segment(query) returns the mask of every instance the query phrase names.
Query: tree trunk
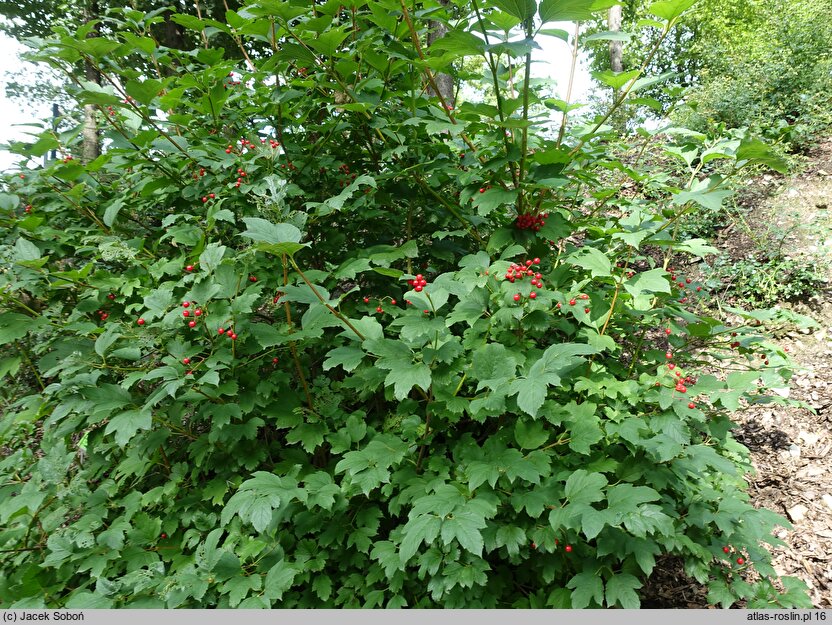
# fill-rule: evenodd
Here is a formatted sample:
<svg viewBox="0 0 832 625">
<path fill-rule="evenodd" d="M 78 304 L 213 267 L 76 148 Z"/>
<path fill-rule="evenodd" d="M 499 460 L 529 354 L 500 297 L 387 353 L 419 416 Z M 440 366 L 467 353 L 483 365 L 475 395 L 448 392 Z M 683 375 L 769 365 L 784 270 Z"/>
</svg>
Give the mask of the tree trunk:
<svg viewBox="0 0 832 625">
<path fill-rule="evenodd" d="M 612 71 L 617 72 L 623 71 L 623 43 L 620 41 L 609 41 L 610 64 Z M 615 5 L 609 9 L 608 16 L 608 30 L 612 32 L 620 32 L 622 23 L 622 5 Z"/>
<path fill-rule="evenodd" d="M 82 162 L 86 164 L 96 159 L 100 154 L 100 148 L 99 135 L 96 116 L 97 106 L 87 103 L 84 107 L 84 119 L 82 131 Z M 98 18 L 99 14 L 99 8 L 97 0 L 89 0 L 85 3 L 84 12 L 84 21 L 87 23 Z M 91 62 L 85 59 L 84 68 L 86 80 L 101 85 L 101 75 Z M 98 27 L 91 30 L 87 37 L 98 37 Z"/>
<path fill-rule="evenodd" d="M 442 97 L 447 105 L 453 107 L 455 86 L 453 77 L 450 74 L 440 73 L 434 76 L 437 87 Z M 429 49 L 432 43 L 447 34 L 448 30 L 446 25 L 442 22 L 438 20 L 431 20 L 429 23 L 429 31 L 427 37 L 427 44 Z M 450 0 L 437 0 L 443 7 L 447 7 Z M 428 93 L 435 96 L 440 94 L 434 93 L 432 87 Z"/>
</svg>

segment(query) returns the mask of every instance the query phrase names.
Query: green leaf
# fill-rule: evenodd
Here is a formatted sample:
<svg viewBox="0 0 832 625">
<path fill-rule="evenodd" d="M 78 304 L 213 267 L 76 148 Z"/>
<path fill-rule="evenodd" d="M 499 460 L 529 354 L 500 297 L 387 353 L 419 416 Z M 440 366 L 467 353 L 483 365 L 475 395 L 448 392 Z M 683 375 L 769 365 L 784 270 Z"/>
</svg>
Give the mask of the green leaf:
<svg viewBox="0 0 832 625">
<path fill-rule="evenodd" d="M 662 269 L 658 268 L 639 273 L 624 283 L 624 289 L 634 297 L 637 297 L 646 292 L 655 293 L 671 293 L 671 288 L 667 272 Z"/>
<path fill-rule="evenodd" d="M 517 189 L 503 189 L 499 187 L 496 187 L 486 190 L 482 193 L 478 193 L 474 196 L 472 204 L 477 210 L 479 215 L 486 216 L 494 210 L 503 205 L 513 205 L 516 201 L 518 194 Z"/>
<path fill-rule="evenodd" d="M 537 5 L 535 0 L 493 0 L 493 4 L 500 9 L 508 14 L 517 18 L 522 21 L 528 20 L 534 16 L 537 10 Z"/>
<path fill-rule="evenodd" d="M 584 38 L 584 42 L 601 41 L 618 41 L 628 43 L 633 37 L 632 33 L 617 31 L 603 31 L 588 36 Z"/>
<path fill-rule="evenodd" d="M 744 161 L 749 164 L 763 164 L 776 171 L 783 174 L 788 174 L 788 164 L 774 152 L 772 148 L 761 141 L 757 139 L 746 139 L 740 145 L 736 152 L 736 158 L 738 162 Z"/>
<path fill-rule="evenodd" d="M 114 349 L 110 355 L 113 358 L 120 358 L 123 360 L 133 360 L 131 361 L 139 360 L 142 356 L 142 350 L 137 347 L 122 347 L 118 349 Z"/>
<path fill-rule="evenodd" d="M 349 35 L 349 31 L 345 25 L 337 28 L 331 28 L 319 35 L 317 39 L 307 39 L 307 44 L 324 56 L 330 56 L 334 55 L 340 45 Z"/>
<path fill-rule="evenodd" d="M 544 24 L 555 21 L 583 21 L 593 18 L 593 6 L 596 0 L 542 0 L 540 4 L 539 11 L 540 20 Z"/>
<path fill-rule="evenodd" d="M 565 495 L 570 502 L 574 505 L 591 503 L 603 500 L 604 496 L 603 490 L 608 482 L 606 477 L 599 473 L 591 473 L 583 469 L 579 469 L 570 475 L 565 484 Z"/>
<path fill-rule="evenodd" d="M 519 418 L 515 425 L 514 432 L 515 439 L 521 449 L 536 449 L 545 443 L 549 438 L 549 433 L 542 422 L 538 421 L 527 422 Z"/>
<path fill-rule="evenodd" d="M 30 261 L 40 259 L 41 255 L 40 249 L 33 243 L 23 237 L 19 237 L 14 246 L 15 253 L 14 258 L 18 261 Z"/>
<path fill-rule="evenodd" d="M 206 273 L 211 273 L 221 262 L 227 249 L 226 247 L 215 242 L 212 242 L 206 246 L 205 250 L 200 254 L 198 266 L 201 272 Z"/>
<path fill-rule="evenodd" d="M 78 609 L 112 609 L 114 605 L 113 599 L 96 592 L 95 593 L 85 590 L 75 591 L 66 602 L 63 607 L 67 609 L 77 610 Z"/>
<path fill-rule="evenodd" d="M 0 192 L 0 210 L 11 211 L 15 209 L 19 206 L 20 202 L 19 196 L 10 193 Z"/>
<path fill-rule="evenodd" d="M 111 227 L 115 221 L 118 214 L 125 204 L 123 198 L 117 198 L 109 204 L 105 210 L 103 217 L 103 221 L 106 226 Z"/>
<path fill-rule="evenodd" d="M 615 573 L 606 583 L 606 599 L 608 607 L 618 605 L 625 609 L 636 609 L 640 607 L 640 601 L 635 589 L 640 588 L 643 584 L 634 576 L 627 573 Z"/>
<path fill-rule="evenodd" d="M 366 355 L 364 351 L 356 347 L 350 346 L 343 346 L 332 350 L 327 354 L 327 358 L 323 363 L 323 369 L 328 370 L 340 365 L 348 372 L 353 371 L 361 362 Z"/>
<path fill-rule="evenodd" d="M 414 556 L 422 542 L 426 542 L 429 544 L 439 535 L 441 524 L 441 520 L 436 516 L 432 514 L 421 514 L 409 519 L 402 529 L 403 534 L 403 538 L 399 546 L 399 558 L 402 566 Z"/>
<path fill-rule="evenodd" d="M 654 2 L 648 6 L 648 10 L 651 14 L 668 21 L 675 19 L 695 4 L 699 0 L 669 0 L 665 1 Z"/>
<path fill-rule="evenodd" d="M 500 343 L 489 343 L 484 347 L 475 351 L 472 364 L 472 374 L 479 382 L 477 389 L 486 388 L 495 389 L 501 386 L 514 377 L 516 369 L 516 361 L 509 351 Z"/>
<path fill-rule="evenodd" d="M 148 78 L 141 82 L 133 80 L 128 81 L 125 86 L 125 89 L 130 96 L 141 104 L 149 105 L 160 92 L 162 89 L 162 83 L 158 80 Z"/>
<path fill-rule="evenodd" d="M 240 235 L 259 243 L 258 249 L 277 255 L 286 254 L 290 256 L 309 244 L 299 244 L 302 234 L 296 226 L 286 223 L 273 223 L 261 218 L 248 217 L 243 219 L 248 229 Z"/>
<path fill-rule="evenodd" d="M 312 585 L 312 587 L 320 600 L 326 601 L 330 598 L 332 591 L 332 582 L 329 576 L 321 574 L 315 576 Z"/>
<path fill-rule="evenodd" d="M 694 202 L 707 209 L 713 211 L 717 211 L 721 208 L 723 201 L 734 192 L 730 190 L 715 190 L 707 192 L 701 191 L 685 191 L 674 194 L 672 202 L 676 205 L 683 205 L 689 202 Z"/>
<path fill-rule="evenodd" d="M 628 82 L 636 77 L 641 73 L 640 70 L 632 70 L 624 72 L 614 72 L 610 70 L 592 72 L 593 77 L 600 82 L 616 90 L 618 90 L 625 86 Z"/>
<path fill-rule="evenodd" d="M 117 326 L 113 325 L 109 325 L 105 331 L 96 339 L 94 347 L 97 354 L 103 357 L 109 347 L 122 335 L 118 330 Z"/>
<path fill-rule="evenodd" d="M 575 252 L 568 257 L 568 262 L 574 265 L 590 270 L 593 277 L 607 277 L 611 275 L 611 264 L 609 258 L 599 250 L 589 247 L 585 247 Z"/>
<path fill-rule="evenodd" d="M 443 541 L 446 546 L 455 538 L 464 549 L 478 556 L 482 554 L 484 544 L 482 535 L 479 530 L 485 527 L 486 523 L 483 518 L 468 510 L 457 510 L 442 522 L 441 535 Z"/>
<path fill-rule="evenodd" d="M 281 601 L 285 592 L 289 590 L 292 586 L 295 578 L 300 570 L 293 564 L 282 559 L 270 568 L 266 576 L 263 586 L 263 593 L 270 601 Z"/>
<path fill-rule="evenodd" d="M 505 525 L 498 528 L 495 538 L 495 543 L 498 548 L 505 546 L 509 554 L 513 556 L 518 554 L 521 546 L 526 544 L 527 540 L 525 531 L 520 527 L 509 525 Z"/>
<path fill-rule="evenodd" d="M 394 397 L 400 401 L 406 398 L 413 387 L 417 386 L 424 391 L 429 390 L 431 383 L 431 370 L 425 363 L 404 363 L 402 362 L 391 368 L 385 379 L 385 386 L 394 385 Z"/>
<path fill-rule="evenodd" d="M 105 430 L 105 434 L 115 432 L 115 441 L 119 446 L 123 446 L 127 444 L 139 430 L 149 430 L 152 425 L 152 415 L 149 409 L 127 411 L 110 418 Z"/>
<path fill-rule="evenodd" d="M 485 45 L 484 41 L 472 33 L 459 30 L 455 30 L 450 32 L 443 37 L 432 42 L 430 46 L 431 55 L 435 52 L 444 52 L 449 53 L 455 57 L 481 55 L 485 53 Z"/>
<path fill-rule="evenodd" d="M 567 583 L 567 588 L 574 589 L 571 595 L 572 603 L 571 608 L 580 609 L 590 606 L 593 602 L 599 606 L 603 606 L 604 590 L 603 583 L 599 574 L 592 569 L 591 571 L 585 571 L 572 577 Z"/>
</svg>

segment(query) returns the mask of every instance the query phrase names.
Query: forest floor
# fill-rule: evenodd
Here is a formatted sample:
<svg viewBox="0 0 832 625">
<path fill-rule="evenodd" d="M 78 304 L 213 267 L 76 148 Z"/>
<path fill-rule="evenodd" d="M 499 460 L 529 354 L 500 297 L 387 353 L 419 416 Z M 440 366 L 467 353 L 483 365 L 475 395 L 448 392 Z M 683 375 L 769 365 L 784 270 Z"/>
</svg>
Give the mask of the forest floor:
<svg viewBox="0 0 832 625">
<path fill-rule="evenodd" d="M 811 298 L 796 302 L 781 302 L 779 306 L 813 318 L 819 325 L 814 329 L 786 330 L 773 341 L 791 355 L 796 369 L 788 387 L 776 391 L 783 396 L 806 403 L 811 409 L 766 405 L 753 406 L 738 414 L 734 436 L 750 450 L 757 473 L 747 477 L 752 504 L 784 515 L 793 525 L 793 529 L 778 528 L 776 534 L 787 546 L 773 548 L 775 570 L 781 575 L 795 576 L 807 583 L 814 607 L 832 609 L 832 140 L 813 148 L 801 173 L 789 176 L 763 175 L 741 190 L 737 203 L 748 212 L 718 233 L 714 244 L 736 261 L 762 246 L 781 246 L 785 256 L 809 261 L 827 281 Z M 644 590 L 644 607 L 702 608 L 708 605 L 704 588 L 684 575 L 681 563 L 671 560 L 665 561 Z"/>
</svg>

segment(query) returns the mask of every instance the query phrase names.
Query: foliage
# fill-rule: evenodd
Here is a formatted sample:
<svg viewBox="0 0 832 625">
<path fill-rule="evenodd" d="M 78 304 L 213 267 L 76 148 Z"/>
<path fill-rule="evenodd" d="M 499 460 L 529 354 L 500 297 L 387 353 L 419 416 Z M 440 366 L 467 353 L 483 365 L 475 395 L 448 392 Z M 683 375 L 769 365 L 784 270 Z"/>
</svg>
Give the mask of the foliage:
<svg viewBox="0 0 832 625">
<path fill-rule="evenodd" d="M 690 89 L 686 97 L 687 106 L 680 109 L 675 119 L 679 124 L 705 132 L 728 128 L 746 127 L 793 150 L 801 149 L 832 123 L 829 113 L 832 64 L 828 43 L 832 37 L 832 26 L 828 18 L 832 10 L 831 0 L 700 0 L 682 25 L 661 42 L 660 50 L 647 67 L 654 74 L 668 76 L 668 84 Z M 643 20 L 646 0 L 628 0 L 624 4 L 624 30 L 629 39 L 624 48 L 625 69 L 637 68 L 641 62 L 642 50 L 656 41 L 656 25 Z M 587 39 L 593 39 L 592 68 L 598 72 L 609 68 L 609 62 L 602 24 L 596 23 L 589 30 Z M 663 84 L 647 88 L 644 95 L 659 101 L 665 113 L 677 100 L 663 91 Z"/>
<path fill-rule="evenodd" d="M 99 106 L 105 151 L 89 164 L 72 157 L 80 139 L 46 134 L 17 152 L 35 159 L 56 148 L 63 156 L 42 169 L 8 178 L 1 199 L 4 259 L 0 337 L 6 345 L 0 496 L 0 601 L 14 607 L 638 607 L 639 589 L 662 555 L 676 555 L 722 606 L 746 597 L 749 607 L 810 606 L 798 581 L 786 580 L 788 594 L 778 594 L 766 544 L 778 544 L 771 529 L 788 521 L 749 504 L 743 475 L 751 470 L 748 452 L 732 438 L 730 414 L 746 402 L 775 401 L 764 393 L 790 375 L 786 354 L 772 352 L 771 365 L 755 371 L 728 346 L 764 349 L 763 313 L 744 313 L 740 327 L 694 313 L 686 300 L 706 293 L 667 270 L 671 261 L 711 253 L 705 241 L 679 239 L 677 224 L 686 214 L 723 201 L 725 177 L 703 173 L 703 164 L 723 159 L 731 171 L 756 163 L 780 166 L 763 143 L 747 137 L 712 144 L 682 128 L 653 135 L 691 174 L 684 186 L 615 157 L 605 117 L 557 135 L 528 81 L 529 42 L 549 21 L 586 18 L 592 2 L 481 2 L 473 14 L 467 6 L 429 3 L 416 15 L 394 0 L 349 5 L 253 1 L 221 22 L 174 14 L 171 19 L 206 37 L 207 46 L 184 51 L 160 47 L 134 12 L 98 39 L 67 31 L 44 43 L 38 57 L 67 71 L 83 59 L 103 74 L 102 86 L 82 82 L 73 93 L 80 103 Z M 425 94 L 433 74 L 477 54 L 485 57 L 498 103 L 449 107 Z M 241 63 L 213 45 L 214 36 L 272 48 Z M 429 19 L 447 22 L 449 33 L 428 51 L 415 46 Z M 670 33 L 688 2 L 673 0 L 652 7 Z M 164 61 L 177 72 L 149 76 L 141 69 Z M 619 193 L 625 180 L 644 190 L 632 197 Z M 749 566 L 760 575 L 755 583 L 742 579 Z M 471 22 L 489 41 L 467 32 Z"/>
<path fill-rule="evenodd" d="M 719 257 L 712 268 L 712 277 L 722 282 L 725 289 L 737 297 L 740 303 L 754 307 L 769 307 L 783 301 L 797 301 L 812 298 L 825 282 L 822 267 L 817 262 L 799 258 L 791 258 L 780 255 L 765 256 L 760 254 L 737 260 Z"/>
</svg>

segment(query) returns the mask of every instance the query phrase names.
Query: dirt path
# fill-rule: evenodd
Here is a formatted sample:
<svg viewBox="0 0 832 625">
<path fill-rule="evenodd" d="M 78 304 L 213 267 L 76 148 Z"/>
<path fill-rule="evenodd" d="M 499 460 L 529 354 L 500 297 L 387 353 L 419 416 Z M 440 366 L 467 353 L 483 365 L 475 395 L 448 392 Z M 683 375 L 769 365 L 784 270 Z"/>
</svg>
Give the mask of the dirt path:
<svg viewBox="0 0 832 625">
<path fill-rule="evenodd" d="M 763 177 L 759 182 L 767 196 L 755 203 L 746 220 L 757 235 L 773 242 L 782 242 L 784 253 L 795 258 L 804 257 L 825 268 L 828 284 L 808 301 L 783 306 L 813 317 L 821 326 L 813 331 L 789 332 L 775 341 L 791 354 L 797 367 L 788 389 L 781 390 L 788 397 L 806 402 L 814 410 L 777 407 L 756 407 L 740 414 L 740 428 L 734 433 L 751 451 L 758 474 L 750 479 L 750 491 L 754 504 L 781 513 L 792 521 L 794 530 L 781 529 L 778 534 L 788 545 L 774 549 L 774 565 L 779 574 L 798 577 L 808 584 L 814 605 L 819 608 L 832 608 L 832 287 L 832 142 L 827 142 L 810 155 L 810 165 L 804 174 L 787 178 Z"/>
</svg>

